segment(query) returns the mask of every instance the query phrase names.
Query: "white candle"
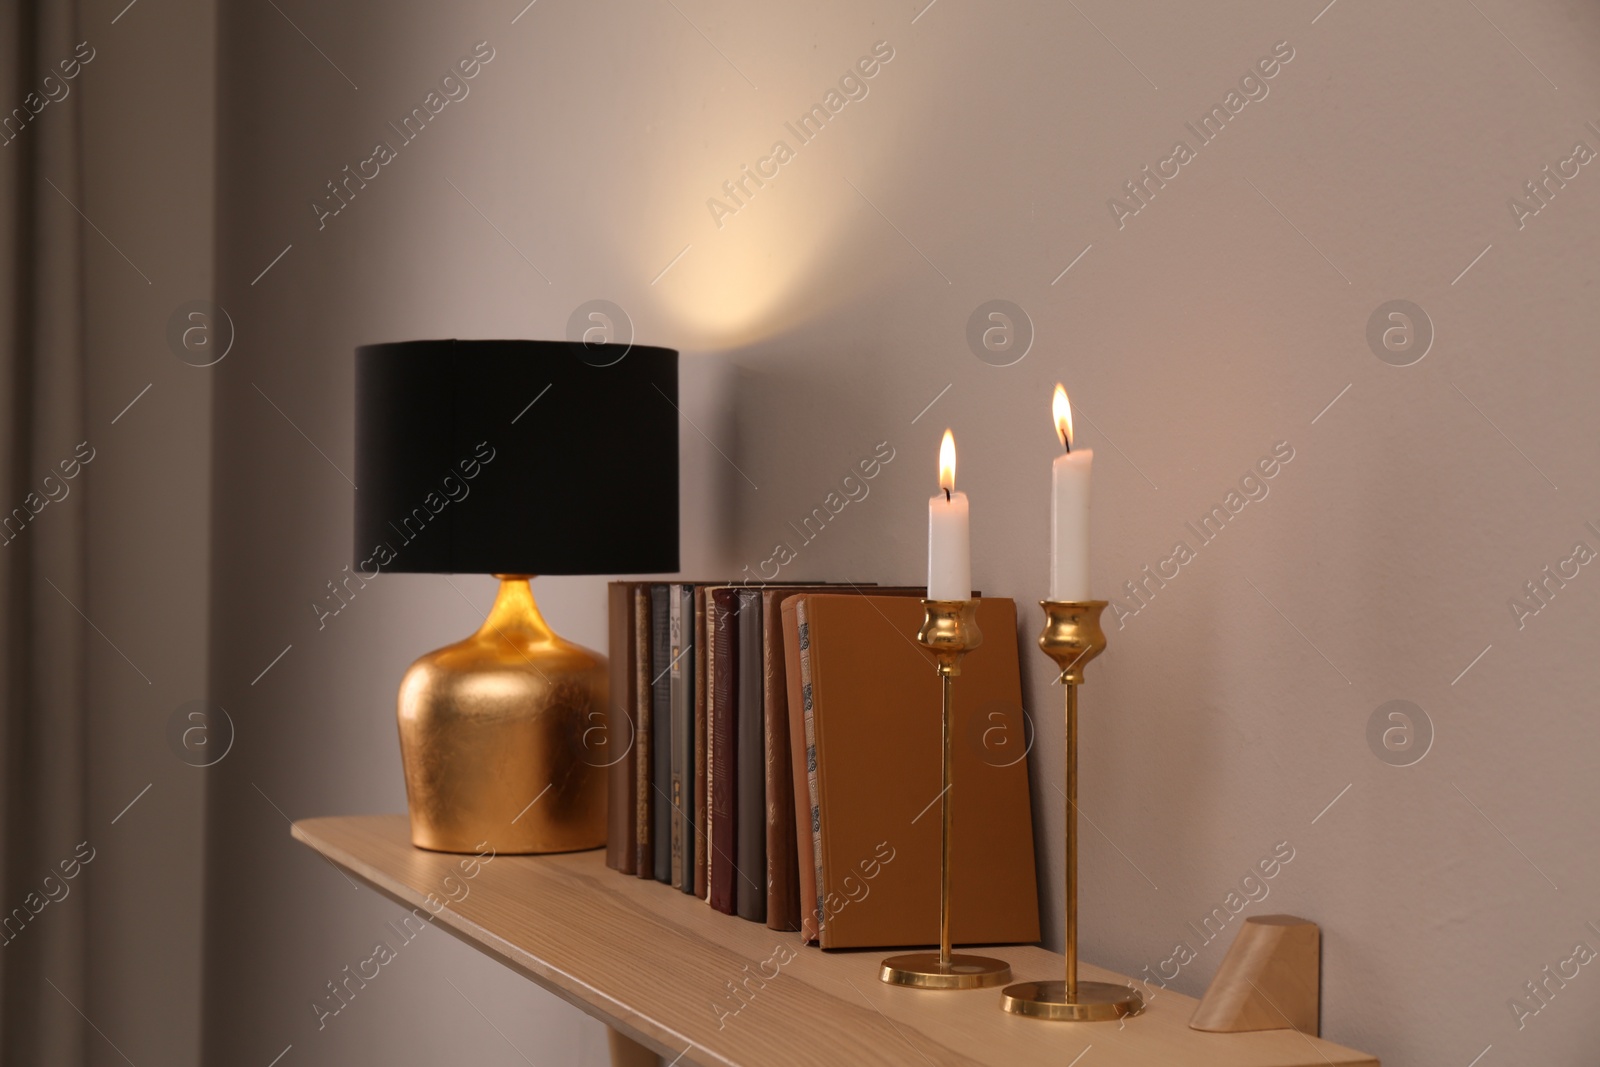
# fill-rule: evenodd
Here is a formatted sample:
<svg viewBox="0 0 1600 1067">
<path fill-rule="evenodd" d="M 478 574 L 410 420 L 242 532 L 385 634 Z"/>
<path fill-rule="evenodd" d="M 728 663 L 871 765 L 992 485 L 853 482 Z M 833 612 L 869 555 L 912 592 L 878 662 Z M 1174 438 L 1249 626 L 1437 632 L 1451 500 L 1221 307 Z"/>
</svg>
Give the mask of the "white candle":
<svg viewBox="0 0 1600 1067">
<path fill-rule="evenodd" d="M 1054 460 L 1052 471 L 1052 501 L 1051 505 L 1052 541 L 1050 599 L 1058 601 L 1085 601 L 1091 599 L 1088 565 L 1090 486 L 1093 455 L 1091 450 L 1073 450 L 1071 410 L 1064 389 L 1058 383 L 1054 396 L 1053 409 L 1058 435 L 1066 452 Z"/>
<path fill-rule="evenodd" d="M 954 491 L 955 451 L 952 433 L 947 428 L 940 447 L 940 491 L 929 500 L 929 536 L 927 598 L 931 600 L 963 601 L 971 598 L 971 573 L 968 499 L 965 494 Z"/>
</svg>

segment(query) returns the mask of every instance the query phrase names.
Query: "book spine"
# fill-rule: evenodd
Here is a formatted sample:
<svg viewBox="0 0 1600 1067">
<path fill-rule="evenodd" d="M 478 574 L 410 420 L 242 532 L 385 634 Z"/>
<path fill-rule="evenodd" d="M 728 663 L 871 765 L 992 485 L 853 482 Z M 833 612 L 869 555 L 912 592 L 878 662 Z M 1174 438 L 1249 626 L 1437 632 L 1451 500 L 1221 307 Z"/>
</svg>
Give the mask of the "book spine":
<svg viewBox="0 0 1600 1067">
<path fill-rule="evenodd" d="M 823 868 L 821 819 L 818 766 L 817 726 L 814 701 L 813 672 L 805 599 L 797 603 L 796 615 L 799 651 L 800 680 L 804 726 L 806 770 L 814 869 L 812 873 L 817 889 L 817 899 L 815 920 L 819 946 L 826 934 L 824 901 L 825 897 Z"/>
<path fill-rule="evenodd" d="M 636 653 L 633 641 L 634 629 L 631 616 L 632 588 L 628 582 L 610 582 L 608 586 L 609 679 L 607 705 L 607 752 L 605 758 L 608 786 L 606 863 L 613 869 L 629 874 L 634 873 L 635 849 L 632 834 L 634 822 L 635 751 L 631 743 L 635 727 L 632 718 L 634 700 L 631 693 Z"/>
<path fill-rule="evenodd" d="M 747 920 L 764 924 L 767 919 L 767 885 L 759 881 L 766 869 L 766 826 L 762 627 L 760 594 L 743 592 L 736 595 L 730 627 L 734 629 L 736 667 L 729 713 L 735 718 L 735 753 L 732 770 L 736 782 L 729 786 L 734 798 L 733 828 L 736 835 L 733 887 L 736 913 Z"/>
<path fill-rule="evenodd" d="M 652 878 L 653 872 L 651 781 L 652 737 L 651 647 L 650 602 L 648 586 L 641 583 L 633 589 L 633 614 L 635 649 L 635 724 L 633 769 L 635 777 L 634 833 L 635 855 L 635 872 L 638 877 Z"/>
<path fill-rule="evenodd" d="M 757 595 L 762 619 L 764 710 L 767 924 L 770 929 L 789 931 L 800 930 L 800 888 L 795 874 L 798 860 L 794 806 L 794 772 L 788 712 L 788 690 L 781 614 L 765 594 Z"/>
<path fill-rule="evenodd" d="M 816 883 L 812 875 L 813 851 L 807 781 L 805 724 L 800 679 L 798 628 L 795 615 L 798 599 L 786 601 L 775 596 L 780 622 L 782 652 L 785 664 L 785 715 L 789 732 L 789 808 L 792 827 L 787 838 L 793 849 L 790 886 L 796 895 L 794 909 L 804 944 L 816 941 Z"/>
<path fill-rule="evenodd" d="M 673 809 L 671 805 L 671 685 L 670 672 L 673 655 L 670 626 L 670 585 L 658 584 L 651 588 L 652 633 L 652 779 L 650 793 L 653 859 L 652 869 L 654 880 L 670 884 L 671 862 L 671 832 Z"/>
<path fill-rule="evenodd" d="M 712 644 L 708 630 L 707 589 L 698 586 L 692 598 L 694 649 L 692 656 L 692 702 L 694 807 L 691 821 L 692 835 L 686 843 L 686 863 L 690 864 L 689 883 L 684 890 L 709 902 L 709 882 L 711 783 L 708 766 L 709 758 L 708 708 L 710 693 L 710 679 L 708 665 Z"/>
<path fill-rule="evenodd" d="M 709 604 L 707 664 L 711 680 L 707 711 L 708 746 L 707 774 L 710 796 L 709 902 L 714 909 L 729 915 L 735 913 L 734 862 L 737 830 L 734 789 L 736 769 L 737 719 L 733 706 L 737 683 L 735 618 L 728 609 L 728 600 L 736 600 L 736 592 L 717 590 Z"/>
<path fill-rule="evenodd" d="M 689 650 L 685 644 L 682 605 L 682 586 L 673 584 L 669 594 L 670 701 L 672 748 L 669 796 L 672 810 L 670 833 L 670 885 L 683 887 L 684 867 L 684 807 L 687 800 L 684 778 L 687 763 L 685 745 L 688 734 L 685 682 L 686 678 L 683 660 Z"/>
</svg>

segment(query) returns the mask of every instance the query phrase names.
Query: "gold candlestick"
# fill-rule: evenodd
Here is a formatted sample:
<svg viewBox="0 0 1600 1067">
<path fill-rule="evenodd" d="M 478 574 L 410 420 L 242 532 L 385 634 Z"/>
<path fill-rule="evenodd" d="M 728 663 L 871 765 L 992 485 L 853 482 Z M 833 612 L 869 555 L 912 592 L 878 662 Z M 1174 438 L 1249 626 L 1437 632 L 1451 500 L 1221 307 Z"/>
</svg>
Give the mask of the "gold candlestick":
<svg viewBox="0 0 1600 1067">
<path fill-rule="evenodd" d="M 1023 982 L 1006 987 L 1002 994 L 1002 1008 L 1011 1013 L 1042 1019 L 1072 1021 L 1110 1021 L 1138 1012 L 1144 1006 L 1140 994 L 1129 986 L 1098 982 L 1079 982 L 1077 972 L 1078 926 L 1077 919 L 1078 871 L 1077 787 L 1078 779 L 1077 731 L 1078 727 L 1077 688 L 1084 680 L 1084 667 L 1105 648 L 1106 640 L 1099 621 L 1106 601 L 1045 601 L 1040 602 L 1047 620 L 1038 642 L 1042 650 L 1056 662 L 1060 670 L 1058 680 L 1066 689 L 1065 759 L 1066 765 L 1066 823 L 1065 980 Z"/>
<path fill-rule="evenodd" d="M 938 953 L 920 952 L 887 957 L 881 964 L 880 979 L 885 983 L 928 989 L 969 989 L 1000 985 L 1011 980 L 1010 966 L 1003 960 L 969 954 L 953 954 L 951 950 L 950 894 L 952 805 L 952 679 L 960 673 L 960 658 L 980 645 L 983 637 L 976 622 L 976 601 L 938 601 L 924 599 L 925 618 L 916 640 L 935 654 L 942 692 L 942 789 L 940 794 L 941 824 L 940 948 Z"/>
</svg>

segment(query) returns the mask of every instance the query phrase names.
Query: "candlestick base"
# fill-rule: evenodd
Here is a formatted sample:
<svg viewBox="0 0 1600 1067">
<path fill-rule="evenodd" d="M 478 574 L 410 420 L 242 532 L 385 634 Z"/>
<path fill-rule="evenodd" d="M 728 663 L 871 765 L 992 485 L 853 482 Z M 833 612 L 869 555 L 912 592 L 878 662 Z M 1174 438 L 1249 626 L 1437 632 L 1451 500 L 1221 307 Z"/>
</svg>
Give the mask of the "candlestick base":
<svg viewBox="0 0 1600 1067">
<path fill-rule="evenodd" d="M 1011 980 L 1011 968 L 1004 960 L 969 954 L 952 953 L 947 965 L 941 965 L 939 952 L 919 952 L 887 957 L 881 963 L 880 980 L 888 984 L 927 989 L 970 989 L 1003 985 Z"/>
<path fill-rule="evenodd" d="M 1046 1020 L 1087 1022 L 1112 1021 L 1141 1011 L 1143 1006 L 1142 996 L 1131 987 L 1099 982 L 1079 982 L 1076 999 L 1068 1000 L 1065 981 L 1031 981 L 1007 986 L 1002 993 L 1001 1007 L 1009 1013 Z"/>
</svg>

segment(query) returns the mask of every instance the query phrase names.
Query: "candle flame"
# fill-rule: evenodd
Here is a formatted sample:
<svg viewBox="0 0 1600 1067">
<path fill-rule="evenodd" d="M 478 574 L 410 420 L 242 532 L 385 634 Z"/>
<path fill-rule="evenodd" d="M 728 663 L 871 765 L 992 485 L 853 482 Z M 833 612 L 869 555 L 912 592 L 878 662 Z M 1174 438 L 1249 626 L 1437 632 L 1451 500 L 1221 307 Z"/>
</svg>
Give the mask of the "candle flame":
<svg viewBox="0 0 1600 1067">
<path fill-rule="evenodd" d="M 1058 383 L 1055 388 L 1052 405 L 1052 410 L 1057 432 L 1065 450 L 1070 453 L 1073 439 L 1073 424 L 1070 404 L 1064 387 Z"/>
<path fill-rule="evenodd" d="M 939 484 L 948 497 L 954 490 L 956 458 L 954 438 L 951 430 L 947 428 L 942 439 L 939 455 Z"/>
</svg>

